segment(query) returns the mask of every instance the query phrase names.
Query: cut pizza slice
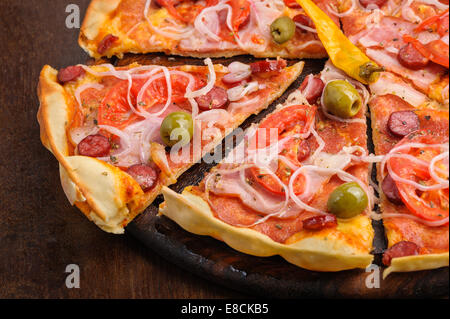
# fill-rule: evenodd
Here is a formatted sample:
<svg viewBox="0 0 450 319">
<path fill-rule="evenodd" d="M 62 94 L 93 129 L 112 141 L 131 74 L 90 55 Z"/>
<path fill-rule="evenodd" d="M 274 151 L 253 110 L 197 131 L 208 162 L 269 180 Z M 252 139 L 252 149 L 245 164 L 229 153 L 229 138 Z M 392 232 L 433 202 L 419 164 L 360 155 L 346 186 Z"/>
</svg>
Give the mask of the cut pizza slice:
<svg viewBox="0 0 450 319">
<path fill-rule="evenodd" d="M 104 230 L 113 233 L 123 233 L 125 226 L 138 214 L 151 204 L 163 186 L 173 184 L 181 174 L 220 144 L 222 139 L 251 115 L 260 112 L 284 92 L 302 71 L 303 61 L 288 67 L 286 61 L 280 59 L 255 62 L 249 65 L 234 61 L 229 66 L 213 65 L 208 57 L 205 66 L 186 65 L 173 67 L 134 64 L 124 67 L 116 68 L 109 64 L 92 66 L 76 65 L 58 71 L 46 65 L 41 72 L 38 92 L 40 103 L 38 118 L 40 125 L 42 143 L 52 152 L 59 162 L 62 186 L 70 202 L 75 205 L 91 220 Z"/>
<path fill-rule="evenodd" d="M 389 267 L 385 270 L 384 277 L 393 272 L 403 272 L 437 268 L 449 265 L 449 228 L 448 224 L 449 208 L 449 184 L 448 179 L 449 161 L 449 112 L 447 107 L 429 99 L 400 78 L 391 73 L 382 73 L 378 81 L 370 86 L 372 96 L 370 103 L 373 138 L 376 154 L 382 158 L 378 166 L 377 176 L 380 187 L 380 206 L 389 248 L 384 254 L 383 263 Z"/>
<path fill-rule="evenodd" d="M 244 54 L 248 54 L 259 57 L 306 58 L 322 58 L 327 56 L 326 52 L 318 38 L 314 25 L 311 20 L 294 0 L 168 0 L 92 0 L 81 29 L 79 40 L 80 46 L 93 57 L 112 56 L 122 57 L 126 53 L 138 53 L 161 52 L 168 54 L 198 57 L 228 57 Z M 332 3 L 337 0 L 315 0 L 319 7 L 328 12 L 327 3 Z M 338 17 L 333 16 L 334 22 L 339 25 Z"/>
<path fill-rule="evenodd" d="M 449 50 L 448 5 L 436 0 L 431 1 L 375 0 L 339 0 L 339 13 L 335 13 L 340 17 L 344 32 L 351 41 L 365 52 L 367 56 L 390 72 L 398 75 L 410 83 L 417 89 L 431 98 L 443 103 L 448 103 L 448 86 Z"/>
<path fill-rule="evenodd" d="M 249 254 L 263 257 L 279 255 L 291 263 L 310 270 L 323 271 L 338 271 L 356 268 L 366 268 L 374 260 L 371 252 L 374 235 L 370 215 L 374 202 L 372 189 L 369 185 L 369 171 L 373 157 L 368 155 L 366 133 L 366 104 L 369 94 L 364 86 L 345 75 L 328 62 L 319 76 L 308 75 L 300 88 L 290 95 L 286 101 L 260 123 L 249 128 L 242 142 L 196 186 L 187 187 L 181 195 L 166 187 L 162 190 L 166 201 L 160 206 L 160 212 L 174 221 L 187 231 L 200 235 L 210 236 L 223 241 L 236 250 Z"/>
</svg>

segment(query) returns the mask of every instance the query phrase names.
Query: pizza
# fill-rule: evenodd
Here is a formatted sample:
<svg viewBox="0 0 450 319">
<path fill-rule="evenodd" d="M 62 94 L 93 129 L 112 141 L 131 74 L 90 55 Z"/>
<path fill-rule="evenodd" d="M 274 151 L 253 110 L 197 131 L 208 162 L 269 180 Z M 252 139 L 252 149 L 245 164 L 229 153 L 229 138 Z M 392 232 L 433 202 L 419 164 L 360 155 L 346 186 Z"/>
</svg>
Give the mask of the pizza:
<svg viewBox="0 0 450 319">
<path fill-rule="evenodd" d="M 415 90 L 412 86 L 393 74 L 385 73 L 371 88 L 372 97 L 370 103 L 375 151 L 377 155 L 383 156 L 377 170 L 381 196 L 380 203 L 381 212 L 389 247 L 383 257 L 383 263 L 388 267 L 385 271 L 385 276 L 394 271 L 407 271 L 437 268 L 448 265 L 449 233 L 448 219 L 449 209 L 448 159 L 449 151 L 449 109 L 429 99 L 423 94 Z M 392 87 L 391 91 L 386 91 L 385 87 Z"/>
<path fill-rule="evenodd" d="M 76 206 L 99 227 L 108 232 L 123 233 L 125 225 L 152 203 L 163 187 L 175 183 L 180 175 L 218 145 L 224 136 L 240 125 L 248 117 L 262 110 L 283 93 L 302 71 L 303 61 L 287 67 L 287 62 L 281 59 L 260 61 L 249 64 L 234 62 L 226 66 L 213 64 L 208 57 L 204 66 L 187 65 L 168 67 L 157 65 L 140 65 L 136 63 L 122 67 L 114 67 L 108 64 L 90 66 L 78 65 L 65 68 L 58 71 L 46 65 L 41 72 L 38 92 L 40 103 L 38 118 L 40 124 L 42 144 L 51 151 L 58 161 L 62 186 L 71 204 Z"/>
<path fill-rule="evenodd" d="M 397 0 L 340 0 L 339 5 L 339 15 L 345 35 L 355 44 L 364 51 L 367 56 L 390 72 L 400 76 L 413 85 L 417 90 L 442 103 L 448 99 L 448 93 L 446 97 L 442 92 L 448 92 L 449 45 L 449 21 L 448 2 L 435 0 L 430 1 L 426 0 L 409 1 Z"/>
<path fill-rule="evenodd" d="M 58 159 L 62 187 L 71 204 L 75 205 L 94 223 L 107 232 L 123 233 L 126 225 L 149 206 L 159 194 L 165 195 L 158 211 L 191 233 L 217 238 L 240 252 L 263 257 L 278 255 L 294 265 L 314 271 L 337 271 L 368 267 L 373 261 L 374 220 L 382 220 L 388 244 L 381 260 L 386 267 L 384 274 L 448 267 L 449 162 L 448 0 L 92 0 L 79 35 L 79 45 L 93 58 L 160 52 L 167 54 L 206 58 L 203 65 L 164 66 L 132 64 L 116 67 L 110 64 L 76 65 L 58 71 L 46 65 L 42 70 L 39 85 L 41 141 Z M 214 157 L 216 165 L 199 184 L 188 186 L 180 195 L 169 188 L 194 163 L 207 158 L 225 137 L 242 140 L 224 156 Z M 302 71 L 304 62 L 290 63 L 282 59 L 323 58 L 329 58 L 320 74 L 307 74 L 301 85 L 259 123 L 255 123 L 239 135 L 237 129 L 244 120 L 266 108 L 296 80 Z M 213 64 L 210 58 L 243 55 L 273 59 L 246 64 L 232 60 L 227 65 Z M 376 168 L 376 182 L 370 178 Z"/>
<path fill-rule="evenodd" d="M 138 53 L 163 52 L 167 54 L 200 57 L 228 57 L 244 54 L 248 54 L 259 57 L 306 58 L 323 58 L 327 56 L 322 44 L 318 39 L 314 24 L 295 0 L 123 0 L 94 0 L 90 4 L 80 32 L 79 43 L 92 57 L 113 56 L 121 57 L 126 53 Z M 336 1 L 315 0 L 319 7 L 327 12 L 329 4 Z M 340 24 L 337 16 L 332 16 L 336 24 Z"/>
<path fill-rule="evenodd" d="M 374 234 L 371 222 L 371 212 L 375 203 L 372 189 L 368 182 L 372 158 L 367 149 L 366 124 L 365 116 L 368 93 L 365 87 L 334 67 L 331 63 L 327 63 L 324 70 L 318 75 L 309 75 L 300 88 L 290 95 L 287 100 L 258 124 L 248 129 L 242 142 L 196 186 L 189 187 L 179 194 L 167 188 L 163 189 L 165 200 L 160 209 L 161 213 L 175 221 L 183 228 L 192 233 L 211 236 L 223 241 L 236 250 L 258 256 L 268 256 L 279 255 L 291 263 L 310 270 L 325 271 L 337 271 L 355 268 L 366 268 L 373 260 L 371 253 Z M 335 106 L 336 96 L 351 98 L 349 110 L 342 106 L 338 117 L 330 112 Z"/>
</svg>

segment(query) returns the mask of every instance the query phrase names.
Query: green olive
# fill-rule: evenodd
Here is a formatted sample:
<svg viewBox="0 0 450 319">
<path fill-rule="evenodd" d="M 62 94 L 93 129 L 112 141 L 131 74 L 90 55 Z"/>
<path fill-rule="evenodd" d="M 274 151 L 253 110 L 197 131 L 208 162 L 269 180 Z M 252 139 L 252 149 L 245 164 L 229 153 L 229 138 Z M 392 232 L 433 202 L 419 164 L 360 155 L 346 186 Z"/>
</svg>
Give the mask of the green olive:
<svg viewBox="0 0 450 319">
<path fill-rule="evenodd" d="M 333 114 L 341 118 L 350 118 L 356 115 L 360 110 L 362 105 L 362 101 L 360 96 L 354 86 L 347 81 L 343 80 L 334 80 L 327 84 L 324 90 L 323 102 L 326 109 Z"/>
<path fill-rule="evenodd" d="M 356 216 L 360 214 L 365 210 L 368 205 L 368 198 L 365 192 L 358 183 L 354 182 L 351 182 L 338 186 L 330 195 L 327 203 L 328 211 L 334 215 L 339 218 L 351 218 Z"/>
<path fill-rule="evenodd" d="M 177 142 L 182 142 L 181 146 L 188 144 L 192 138 L 193 134 L 193 121 L 191 115 L 185 112 L 173 112 L 166 117 L 163 121 L 161 125 L 160 132 L 161 137 L 164 143 L 168 146 L 173 147 Z"/>
<path fill-rule="evenodd" d="M 281 16 L 283 17 L 278 18 L 272 23 L 270 27 L 271 33 L 273 39 L 276 43 L 281 44 L 289 40 L 294 36 L 296 28 L 296 26 L 292 19 L 286 16 Z"/>
</svg>

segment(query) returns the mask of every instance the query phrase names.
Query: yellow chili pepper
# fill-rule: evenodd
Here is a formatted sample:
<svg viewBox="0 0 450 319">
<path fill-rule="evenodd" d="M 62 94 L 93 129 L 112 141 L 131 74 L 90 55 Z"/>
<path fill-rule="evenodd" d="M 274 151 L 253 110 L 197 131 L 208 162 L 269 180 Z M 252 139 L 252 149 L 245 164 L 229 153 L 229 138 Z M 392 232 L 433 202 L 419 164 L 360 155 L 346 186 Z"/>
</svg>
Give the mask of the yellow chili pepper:
<svg viewBox="0 0 450 319">
<path fill-rule="evenodd" d="M 351 77 L 365 84 L 368 84 L 376 81 L 379 75 L 379 72 L 385 70 L 371 60 L 345 36 L 338 26 L 333 21 L 330 17 L 326 14 L 310 0 L 296 0 L 298 4 L 302 6 L 307 15 L 312 19 L 316 27 L 317 33 L 331 60 L 336 67 L 342 70 Z"/>
</svg>

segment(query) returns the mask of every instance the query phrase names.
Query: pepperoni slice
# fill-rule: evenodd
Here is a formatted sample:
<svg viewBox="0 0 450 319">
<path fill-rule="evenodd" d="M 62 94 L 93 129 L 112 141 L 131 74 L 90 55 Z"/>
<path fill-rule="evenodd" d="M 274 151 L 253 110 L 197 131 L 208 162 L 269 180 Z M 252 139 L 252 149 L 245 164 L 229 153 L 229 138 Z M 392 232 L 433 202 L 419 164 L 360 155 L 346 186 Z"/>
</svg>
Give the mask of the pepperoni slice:
<svg viewBox="0 0 450 319">
<path fill-rule="evenodd" d="M 227 91 L 223 88 L 216 86 L 214 86 L 208 93 L 195 99 L 198 104 L 200 110 L 204 111 L 209 110 L 223 108 L 227 106 L 229 102 Z"/>
<path fill-rule="evenodd" d="M 370 4 L 378 6 L 378 8 L 380 8 L 388 1 L 386 0 L 360 0 L 361 5 L 365 8 L 367 8 Z"/>
<path fill-rule="evenodd" d="M 411 70 L 417 70 L 425 68 L 428 64 L 430 60 L 422 55 L 414 46 L 412 43 L 408 43 L 400 49 L 397 56 L 398 60 L 400 64 Z"/>
<path fill-rule="evenodd" d="M 75 80 L 82 75 L 86 74 L 85 73 L 84 69 L 80 66 L 70 66 L 66 68 L 64 68 L 59 70 L 57 77 L 59 82 L 62 84 Z"/>
<path fill-rule="evenodd" d="M 419 249 L 418 245 L 412 242 L 406 241 L 401 241 L 394 245 L 384 252 L 382 261 L 384 265 L 389 266 L 391 265 L 391 262 L 393 258 L 403 257 L 407 256 L 418 255 L 419 253 Z"/>
<path fill-rule="evenodd" d="M 155 169 L 145 164 L 136 164 L 128 168 L 126 172 L 136 180 L 142 188 L 144 192 L 151 190 L 156 184 L 158 177 L 157 173 Z"/>
<path fill-rule="evenodd" d="M 416 113 L 412 111 L 406 110 L 408 111 L 399 111 L 391 113 L 387 123 L 387 125 L 389 132 L 398 137 L 403 137 L 411 133 L 420 129 L 420 122 L 419 118 Z"/>
<path fill-rule="evenodd" d="M 315 104 L 315 103 L 319 97 L 321 97 L 323 90 L 325 86 L 322 80 L 318 77 L 313 77 L 308 76 L 304 80 L 301 86 L 300 85 L 300 90 L 310 104 Z"/>
<path fill-rule="evenodd" d="M 78 151 L 79 155 L 93 157 L 104 157 L 109 155 L 111 148 L 110 142 L 108 138 L 99 134 L 94 135 L 90 135 L 83 139 L 78 145 Z"/>
<path fill-rule="evenodd" d="M 286 60 L 280 59 L 276 60 L 269 61 L 269 60 L 255 62 L 250 64 L 251 70 L 253 74 L 264 73 L 280 72 L 281 71 L 287 66 L 287 64 Z"/>
<path fill-rule="evenodd" d="M 403 203 L 397 186 L 395 182 L 390 175 L 389 173 L 384 179 L 381 185 L 382 189 L 383 192 L 387 199 L 391 202 L 398 205 L 402 205 Z"/>
<path fill-rule="evenodd" d="M 100 54 L 104 54 L 119 38 L 111 34 L 109 34 L 105 36 L 99 44 L 97 50 L 98 53 Z"/>
<path fill-rule="evenodd" d="M 318 215 L 320 216 L 316 216 L 308 218 L 303 221 L 303 228 L 309 230 L 315 230 L 313 231 L 321 230 L 325 228 L 337 227 L 337 220 L 336 216 L 332 215 Z"/>
</svg>

